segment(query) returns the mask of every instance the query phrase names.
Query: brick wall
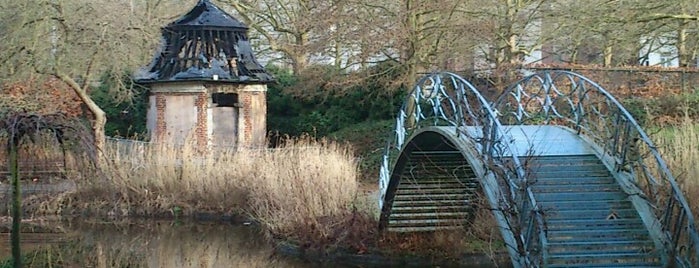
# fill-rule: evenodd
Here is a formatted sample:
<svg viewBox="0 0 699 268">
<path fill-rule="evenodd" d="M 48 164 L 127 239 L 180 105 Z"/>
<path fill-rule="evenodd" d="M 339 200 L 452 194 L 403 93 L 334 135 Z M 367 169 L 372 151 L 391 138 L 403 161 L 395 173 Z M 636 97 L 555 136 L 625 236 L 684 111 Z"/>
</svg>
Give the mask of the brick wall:
<svg viewBox="0 0 699 268">
<path fill-rule="evenodd" d="M 200 151 L 206 150 L 208 143 L 208 125 L 207 121 L 208 111 L 208 98 L 209 94 L 206 92 L 199 93 L 195 102 L 195 105 L 197 109 L 197 122 L 195 128 L 195 137 L 197 145 Z"/>
<path fill-rule="evenodd" d="M 154 116 L 152 139 L 157 140 L 163 140 L 168 137 L 176 140 L 182 140 L 183 135 L 189 134 L 199 148 L 204 150 L 208 147 L 211 131 L 215 130 L 215 122 L 210 126 L 208 121 L 210 120 L 209 111 L 212 93 L 219 92 L 238 93 L 238 104 L 237 112 L 231 115 L 237 114 L 237 118 L 222 118 L 222 120 L 237 120 L 237 129 L 233 129 L 230 134 L 237 137 L 230 140 L 237 141 L 238 148 L 264 147 L 266 143 L 266 85 L 207 85 L 202 87 L 203 91 L 193 91 L 183 85 L 173 89 L 167 88 L 152 93 L 151 101 L 156 101 L 152 108 L 156 111 L 148 116 Z M 177 98 L 177 96 L 189 96 L 192 100 Z M 195 114 L 180 109 L 191 109 Z M 183 121 L 176 118 L 187 118 Z M 167 120 L 177 120 L 169 122 Z M 192 86 L 196 88 L 197 84 Z"/>
<path fill-rule="evenodd" d="M 238 147 L 264 147 L 266 139 L 266 91 L 265 93 L 266 87 L 262 86 L 256 90 L 246 90 L 240 91 L 239 96 L 240 109 L 239 118 L 239 132 Z"/>
<path fill-rule="evenodd" d="M 167 124 L 165 118 L 166 99 L 163 93 L 154 93 L 155 97 L 156 105 L 155 103 L 156 111 L 156 125 L 154 133 L 153 138 L 157 140 L 162 139 L 166 133 L 167 129 Z"/>
<path fill-rule="evenodd" d="M 251 115 L 253 111 L 251 106 L 252 102 L 252 96 L 251 92 L 245 91 L 239 92 L 239 101 L 240 105 L 239 116 L 239 132 L 238 147 L 251 147 L 252 127 L 252 120 Z"/>
</svg>

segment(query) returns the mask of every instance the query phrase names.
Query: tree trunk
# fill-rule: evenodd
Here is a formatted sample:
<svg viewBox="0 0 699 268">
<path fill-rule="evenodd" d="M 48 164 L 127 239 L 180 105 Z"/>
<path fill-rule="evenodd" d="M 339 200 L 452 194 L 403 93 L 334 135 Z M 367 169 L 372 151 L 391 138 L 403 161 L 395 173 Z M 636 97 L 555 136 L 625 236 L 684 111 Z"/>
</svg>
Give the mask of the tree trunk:
<svg viewBox="0 0 699 268">
<path fill-rule="evenodd" d="M 613 47 L 611 44 L 607 44 L 604 49 L 604 59 L 603 66 L 605 67 L 609 67 L 612 65 L 613 55 Z"/>
<path fill-rule="evenodd" d="M 506 11 L 504 24 L 506 36 L 505 42 L 507 45 L 504 52 L 504 56 L 503 60 L 510 64 L 509 68 L 519 63 L 518 56 L 519 51 L 518 42 L 518 35 L 516 34 L 514 29 L 518 11 L 517 8 L 518 3 L 515 1 L 507 1 Z"/>
<path fill-rule="evenodd" d="M 69 76 L 65 74 L 58 72 L 56 76 L 71 87 L 81 100 L 88 108 L 95 118 L 92 124 L 93 135 L 96 153 L 93 157 L 99 161 L 101 161 L 106 137 L 104 129 L 106 122 L 106 114 L 90 97 L 85 89 L 79 85 L 76 81 Z"/>
<path fill-rule="evenodd" d="M 289 49 L 293 67 L 293 72 L 297 75 L 306 68 L 308 67 L 308 53 L 306 52 L 307 40 L 307 33 L 296 33 L 295 36 L 295 41 L 294 45 Z"/>
<path fill-rule="evenodd" d="M 298 75 L 302 71 L 307 68 L 306 59 L 305 61 L 305 56 L 299 55 L 289 55 L 291 56 L 292 66 L 292 71 L 294 75 Z"/>
<path fill-rule="evenodd" d="M 686 20 L 681 20 L 678 32 L 677 48 L 679 60 L 679 67 L 689 67 L 691 63 L 687 47 L 688 38 L 687 28 L 687 24 L 688 24 Z"/>
<path fill-rule="evenodd" d="M 13 268 L 22 267 L 22 258 L 20 244 L 20 235 L 21 213 L 21 195 L 20 180 L 18 162 L 18 145 L 13 137 L 9 137 L 9 165 L 12 182 L 12 223 L 11 242 L 12 246 Z"/>
</svg>

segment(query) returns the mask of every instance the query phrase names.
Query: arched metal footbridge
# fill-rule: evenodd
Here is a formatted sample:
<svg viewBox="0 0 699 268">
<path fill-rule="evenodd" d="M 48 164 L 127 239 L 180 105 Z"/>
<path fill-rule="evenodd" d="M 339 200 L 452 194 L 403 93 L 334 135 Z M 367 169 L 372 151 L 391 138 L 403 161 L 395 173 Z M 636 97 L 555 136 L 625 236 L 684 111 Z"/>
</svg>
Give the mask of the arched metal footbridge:
<svg viewBox="0 0 699 268">
<path fill-rule="evenodd" d="M 471 83 L 452 73 L 434 73 L 421 78 L 406 100 L 397 117 L 395 131 L 384 153 L 379 185 L 380 230 L 396 232 L 416 232 L 469 227 L 478 204 L 485 204 L 493 213 L 514 267 L 699 267 L 699 239 L 690 208 L 673 176 L 649 137 L 626 109 L 607 91 L 592 81 L 576 73 L 564 71 L 545 71 L 525 78 L 507 88 L 498 99 L 491 102 L 485 99 Z"/>
</svg>

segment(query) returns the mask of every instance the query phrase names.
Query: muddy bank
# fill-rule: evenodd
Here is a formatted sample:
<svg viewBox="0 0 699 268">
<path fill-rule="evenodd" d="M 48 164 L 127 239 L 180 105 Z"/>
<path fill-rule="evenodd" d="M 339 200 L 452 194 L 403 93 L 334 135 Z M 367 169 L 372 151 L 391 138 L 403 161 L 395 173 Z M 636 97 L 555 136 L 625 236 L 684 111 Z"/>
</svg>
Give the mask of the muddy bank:
<svg viewBox="0 0 699 268">
<path fill-rule="evenodd" d="M 298 245 L 288 241 L 278 240 L 275 244 L 275 251 L 279 254 L 301 259 L 308 262 L 324 266 L 336 263 L 342 264 L 351 267 L 462 267 L 481 268 L 512 267 L 508 253 L 496 253 L 492 255 L 472 253 L 466 254 L 456 258 L 442 258 L 421 256 L 396 254 L 388 255 L 376 249 L 365 253 L 359 254 L 348 251 L 338 250 L 330 252 L 306 249 Z"/>
</svg>

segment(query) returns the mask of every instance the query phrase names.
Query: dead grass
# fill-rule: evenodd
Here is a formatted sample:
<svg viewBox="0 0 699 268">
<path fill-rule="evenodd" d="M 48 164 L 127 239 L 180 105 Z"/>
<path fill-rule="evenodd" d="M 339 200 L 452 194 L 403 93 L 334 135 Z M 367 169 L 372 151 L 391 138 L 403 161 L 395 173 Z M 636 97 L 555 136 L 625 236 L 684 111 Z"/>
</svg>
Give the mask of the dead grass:
<svg viewBox="0 0 699 268">
<path fill-rule="evenodd" d="M 684 123 L 676 127 L 665 129 L 654 135 L 653 139 L 657 142 L 658 147 L 663 158 L 667 163 L 682 188 L 685 192 L 687 198 L 693 211 L 694 215 L 699 215 L 699 203 L 694 201 L 699 195 L 699 123 L 695 122 L 689 118 L 685 118 Z"/>
<path fill-rule="evenodd" d="M 357 161 L 349 147 L 330 142 L 301 139 L 288 141 L 275 150 L 248 150 L 236 151 L 223 149 L 207 155 L 197 152 L 191 144 L 180 146 L 140 143 L 109 143 L 104 153 L 109 163 L 103 175 L 87 169 L 69 168 L 68 177 L 76 182 L 77 190 L 65 193 L 25 199 L 25 207 L 37 215 L 62 214 L 107 216 L 117 218 L 134 216 L 155 217 L 187 217 L 202 213 L 214 215 L 230 215 L 245 214 L 256 220 L 273 236 L 296 242 L 304 249 L 325 252 L 336 250 L 353 253 L 375 253 L 379 248 L 383 254 L 427 256 L 458 259 L 464 253 L 485 253 L 491 255 L 503 250 L 502 242 L 489 210 L 479 209 L 473 220 L 463 230 L 418 234 L 406 234 L 378 233 L 376 201 L 373 190 L 359 189 Z M 70 159 L 82 159 L 71 155 Z"/>
<path fill-rule="evenodd" d="M 260 223 L 273 234 L 287 236 L 300 230 L 313 230 L 314 235 L 323 238 L 331 236 L 337 228 L 344 228 L 349 215 L 356 213 L 370 214 L 374 212 L 353 210 L 358 191 L 357 176 L 357 166 L 349 148 L 329 142 L 300 139 L 288 141 L 279 148 L 271 150 L 245 150 L 237 151 L 222 149 L 210 154 L 198 153 L 194 146 L 172 146 L 161 144 L 131 143 L 112 143 L 104 152 L 110 163 L 103 176 L 81 170 L 69 176 L 77 179 L 77 191 L 56 196 L 49 202 L 43 202 L 39 209 L 45 213 L 94 214 L 115 217 L 140 216 L 157 217 L 161 216 L 176 217 L 207 213 L 214 215 L 248 215 Z"/>
</svg>

